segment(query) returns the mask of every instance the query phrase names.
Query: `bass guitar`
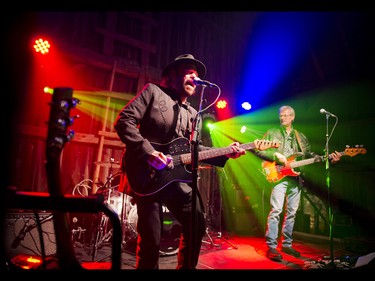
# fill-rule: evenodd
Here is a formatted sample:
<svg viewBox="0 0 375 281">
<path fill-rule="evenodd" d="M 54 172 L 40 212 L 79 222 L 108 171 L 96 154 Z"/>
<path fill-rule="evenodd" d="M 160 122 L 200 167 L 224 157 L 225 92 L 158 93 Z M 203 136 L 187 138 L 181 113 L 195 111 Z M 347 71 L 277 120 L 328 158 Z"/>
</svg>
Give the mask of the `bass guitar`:
<svg viewBox="0 0 375 281">
<path fill-rule="evenodd" d="M 293 155 L 288 158 L 286 163 L 282 165 L 276 164 L 276 161 L 272 162 L 268 161 L 262 161 L 262 172 L 265 176 L 267 180 L 272 183 L 277 182 L 287 176 L 291 176 L 295 177 L 301 174 L 293 169 L 296 168 L 315 163 L 323 162 L 326 159 L 325 156 L 318 156 L 311 158 L 297 161 L 296 159 L 297 155 Z M 350 156 L 352 157 L 358 154 L 364 154 L 367 152 L 365 148 L 359 147 L 352 148 L 348 147 L 342 152 L 338 152 L 343 156 Z M 331 157 L 328 158 L 331 159 Z"/>
<path fill-rule="evenodd" d="M 145 162 L 137 163 L 134 161 L 131 163 L 126 163 L 125 168 L 131 191 L 136 195 L 141 196 L 148 196 L 157 193 L 169 184 L 176 181 L 181 182 L 192 182 L 191 167 L 191 150 L 190 141 L 183 136 L 165 144 L 151 143 L 155 149 L 162 152 L 166 155 L 171 156 L 173 165 L 168 166 L 161 170 L 154 169 L 152 166 Z M 198 152 L 198 161 L 205 160 L 233 153 L 232 147 L 225 147 L 223 148 L 215 148 L 204 150 Z M 253 142 L 244 144 L 240 144 L 240 147 L 246 150 L 250 150 L 255 149 L 262 150 L 270 148 L 275 148 L 279 147 L 279 143 L 265 140 L 256 140 Z"/>
<path fill-rule="evenodd" d="M 53 92 L 52 99 L 50 106 L 50 115 L 48 123 L 48 129 L 46 147 L 46 167 L 48 188 L 51 197 L 57 198 L 64 197 L 64 193 L 61 186 L 60 166 L 61 154 L 65 144 L 75 135 L 72 130 L 67 133 L 67 127 L 71 125 L 74 119 L 69 116 L 71 108 L 75 107 L 79 100 L 72 98 L 73 89 L 69 88 L 55 88 Z M 71 236 L 69 224 L 69 214 L 61 211 L 54 211 L 53 214 L 54 227 L 56 240 L 56 256 L 60 269 L 81 269 L 81 264 L 77 261 L 71 240 Z"/>
</svg>

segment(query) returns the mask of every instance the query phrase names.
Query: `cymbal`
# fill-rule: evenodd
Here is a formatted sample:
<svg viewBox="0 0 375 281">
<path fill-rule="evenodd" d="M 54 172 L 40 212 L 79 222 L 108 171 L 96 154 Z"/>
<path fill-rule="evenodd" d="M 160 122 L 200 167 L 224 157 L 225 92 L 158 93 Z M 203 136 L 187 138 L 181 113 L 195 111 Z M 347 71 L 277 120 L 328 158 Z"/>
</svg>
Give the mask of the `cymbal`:
<svg viewBox="0 0 375 281">
<path fill-rule="evenodd" d="M 120 162 L 118 161 L 109 162 L 107 161 L 97 161 L 93 163 L 96 165 L 97 165 L 105 167 L 116 168 L 120 168 Z"/>
</svg>

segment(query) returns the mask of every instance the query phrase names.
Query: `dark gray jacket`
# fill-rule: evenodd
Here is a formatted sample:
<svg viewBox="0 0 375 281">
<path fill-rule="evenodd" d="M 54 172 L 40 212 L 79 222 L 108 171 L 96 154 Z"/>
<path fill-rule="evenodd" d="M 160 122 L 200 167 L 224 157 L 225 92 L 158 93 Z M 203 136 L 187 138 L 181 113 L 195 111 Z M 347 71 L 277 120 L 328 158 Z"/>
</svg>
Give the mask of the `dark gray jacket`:
<svg viewBox="0 0 375 281">
<path fill-rule="evenodd" d="M 255 150 L 255 154 L 265 160 L 270 161 L 277 161 L 277 157 L 274 156 L 274 153 L 277 152 L 283 154 L 285 142 L 287 136 L 286 132 L 284 128 L 280 126 L 280 127 L 271 128 L 267 131 L 263 137 L 266 140 L 277 142 L 280 144 L 278 148 L 272 148 L 264 150 L 256 151 Z M 307 138 L 304 134 L 294 129 L 293 128 L 292 135 L 292 147 L 295 154 L 301 154 L 300 159 L 311 158 L 316 156 L 316 153 L 311 151 L 311 147 Z M 297 133 L 299 137 L 299 142 L 297 139 Z"/>
</svg>

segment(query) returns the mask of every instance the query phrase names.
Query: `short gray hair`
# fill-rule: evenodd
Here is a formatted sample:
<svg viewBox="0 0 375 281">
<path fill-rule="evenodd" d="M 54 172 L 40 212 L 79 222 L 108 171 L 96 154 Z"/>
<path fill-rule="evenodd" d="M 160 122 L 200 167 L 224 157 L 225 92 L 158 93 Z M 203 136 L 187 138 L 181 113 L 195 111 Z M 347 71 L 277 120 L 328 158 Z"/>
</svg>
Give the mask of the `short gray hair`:
<svg viewBox="0 0 375 281">
<path fill-rule="evenodd" d="M 289 110 L 292 115 L 295 116 L 295 112 L 294 108 L 290 107 L 292 106 L 286 105 L 284 105 L 280 107 L 279 110 L 279 115 L 282 111 L 287 110 Z"/>
</svg>

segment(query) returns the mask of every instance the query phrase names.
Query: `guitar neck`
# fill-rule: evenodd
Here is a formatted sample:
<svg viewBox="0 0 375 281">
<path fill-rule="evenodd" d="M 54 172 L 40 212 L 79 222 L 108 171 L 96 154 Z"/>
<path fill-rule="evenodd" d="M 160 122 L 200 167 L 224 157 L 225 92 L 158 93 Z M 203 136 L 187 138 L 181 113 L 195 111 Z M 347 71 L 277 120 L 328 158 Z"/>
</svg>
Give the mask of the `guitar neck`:
<svg viewBox="0 0 375 281">
<path fill-rule="evenodd" d="M 325 160 L 325 156 L 315 156 L 317 157 L 302 160 L 296 161 L 289 164 L 290 168 L 296 168 L 307 165 L 315 163 L 322 162 Z M 346 155 L 346 153 L 344 152 L 338 152 L 342 155 L 340 156 Z M 328 158 L 330 159 L 333 157 L 329 156 Z"/>
<path fill-rule="evenodd" d="M 198 161 L 206 160 L 209 159 L 233 153 L 233 149 L 230 147 L 224 147 L 222 148 L 215 148 L 207 150 L 200 151 L 198 154 Z M 184 154 L 180 155 L 182 163 L 186 165 L 191 163 L 191 153 L 186 153 L 188 154 Z M 239 147 L 244 148 L 242 149 L 248 150 L 255 149 L 256 147 L 255 143 L 251 142 L 253 143 L 240 144 Z"/>
<path fill-rule="evenodd" d="M 290 168 L 296 168 L 307 165 L 315 163 L 322 162 L 324 159 L 325 158 L 321 156 L 317 156 L 317 157 L 306 159 L 298 161 L 293 162 L 289 164 Z"/>
</svg>

